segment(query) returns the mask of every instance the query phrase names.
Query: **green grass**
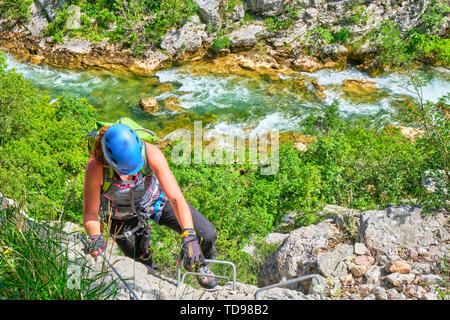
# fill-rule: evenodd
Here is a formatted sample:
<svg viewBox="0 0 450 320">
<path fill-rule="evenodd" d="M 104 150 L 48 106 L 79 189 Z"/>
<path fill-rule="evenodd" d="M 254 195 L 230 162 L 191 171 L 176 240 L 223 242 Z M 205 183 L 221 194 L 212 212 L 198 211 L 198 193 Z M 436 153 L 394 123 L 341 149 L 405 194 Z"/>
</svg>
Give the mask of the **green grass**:
<svg viewBox="0 0 450 320">
<path fill-rule="evenodd" d="M 62 236 L 61 225 L 51 226 L 46 222 L 30 223 L 23 219 L 14 218 L 20 216 L 15 209 L 0 210 L 0 299 L 13 300 L 101 300 L 114 298 L 117 293 L 117 289 L 114 281 L 107 283 L 101 281 L 106 274 L 105 272 L 94 272 L 87 263 L 83 255 L 69 255 L 69 249 L 65 244 L 65 240 Z"/>
</svg>

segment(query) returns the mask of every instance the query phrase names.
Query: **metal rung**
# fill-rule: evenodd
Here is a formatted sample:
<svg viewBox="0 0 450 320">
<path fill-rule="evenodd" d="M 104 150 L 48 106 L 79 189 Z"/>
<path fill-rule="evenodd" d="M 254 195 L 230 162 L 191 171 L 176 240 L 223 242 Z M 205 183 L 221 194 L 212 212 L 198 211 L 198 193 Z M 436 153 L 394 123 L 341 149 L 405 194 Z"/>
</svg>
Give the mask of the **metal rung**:
<svg viewBox="0 0 450 320">
<path fill-rule="evenodd" d="M 219 260 L 215 260 L 205 259 L 206 263 L 210 263 L 225 264 L 232 266 L 233 270 L 233 290 L 235 290 L 236 284 L 236 268 L 234 264 L 232 262 Z M 177 286 L 178 288 L 182 282 L 183 284 L 186 275 L 205 275 L 199 272 L 185 272 L 181 278 L 181 267 L 182 263 L 181 262 L 178 266 L 178 273 Z M 229 280 L 229 278 L 225 276 L 209 275 L 207 276 L 210 277 L 225 279 Z"/>
<path fill-rule="evenodd" d="M 261 288 L 255 292 L 255 300 L 258 300 L 258 297 L 261 292 L 272 288 L 285 286 L 291 284 L 312 278 L 314 278 L 318 281 L 321 299 L 322 300 L 324 300 L 324 298 L 322 290 L 322 286 L 320 278 L 319 279 L 318 275 L 313 274 L 315 275 L 311 275 L 303 276 L 298 278 L 292 279 L 286 281 L 271 285 Z"/>
</svg>

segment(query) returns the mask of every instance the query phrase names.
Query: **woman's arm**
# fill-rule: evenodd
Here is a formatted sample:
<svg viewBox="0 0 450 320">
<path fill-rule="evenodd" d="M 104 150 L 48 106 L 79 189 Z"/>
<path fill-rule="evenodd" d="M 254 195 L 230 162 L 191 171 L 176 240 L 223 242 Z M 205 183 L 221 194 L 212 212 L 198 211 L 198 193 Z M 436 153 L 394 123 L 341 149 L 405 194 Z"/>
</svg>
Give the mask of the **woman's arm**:
<svg viewBox="0 0 450 320">
<path fill-rule="evenodd" d="M 88 236 L 101 235 L 101 230 L 100 223 L 98 217 L 98 212 L 100 204 L 100 187 L 101 189 L 103 171 L 101 166 L 98 165 L 95 159 L 91 158 L 88 162 L 85 172 L 84 186 L 83 193 L 83 224 Z M 93 256 L 99 254 L 95 251 L 96 252 L 91 253 Z"/>
<path fill-rule="evenodd" d="M 175 215 L 183 230 L 187 228 L 194 228 L 190 209 L 178 184 L 172 172 L 169 167 L 165 157 L 158 147 L 157 147 L 146 142 L 147 152 L 147 158 L 149 166 L 154 172 L 166 196 L 173 207 Z"/>
</svg>

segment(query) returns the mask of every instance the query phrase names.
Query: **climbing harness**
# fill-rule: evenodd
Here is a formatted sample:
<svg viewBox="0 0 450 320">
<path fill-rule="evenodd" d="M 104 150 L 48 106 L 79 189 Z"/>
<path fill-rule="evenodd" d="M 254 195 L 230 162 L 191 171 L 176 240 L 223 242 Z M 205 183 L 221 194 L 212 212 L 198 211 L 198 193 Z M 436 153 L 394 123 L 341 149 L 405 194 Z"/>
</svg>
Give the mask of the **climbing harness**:
<svg viewBox="0 0 450 320">
<path fill-rule="evenodd" d="M 111 268 L 113 271 L 128 290 L 132 296 L 134 300 L 140 300 L 138 296 L 136 294 L 130 287 L 128 284 L 121 276 L 118 272 L 104 255 L 100 252 L 98 252 L 99 254 L 104 260 Z M 81 233 L 77 233 L 77 238 L 81 240 L 84 245 L 87 246 L 87 241 L 85 237 L 86 236 Z"/>
<path fill-rule="evenodd" d="M 259 295 L 262 291 L 267 290 L 272 288 L 285 286 L 291 284 L 297 283 L 297 282 L 309 279 L 314 278 L 317 280 L 320 292 L 321 301 L 322 300 L 324 300 L 321 281 L 318 275 L 312 274 L 313 275 L 308 275 L 293 279 L 281 282 L 261 288 L 255 292 L 255 300 L 258 300 Z"/>
</svg>

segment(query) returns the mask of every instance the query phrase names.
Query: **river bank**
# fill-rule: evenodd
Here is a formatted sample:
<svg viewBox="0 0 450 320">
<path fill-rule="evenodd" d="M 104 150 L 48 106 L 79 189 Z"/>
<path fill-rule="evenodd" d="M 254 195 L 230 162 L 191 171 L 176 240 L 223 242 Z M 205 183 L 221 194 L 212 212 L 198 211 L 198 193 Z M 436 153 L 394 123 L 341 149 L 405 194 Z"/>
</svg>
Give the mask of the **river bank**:
<svg viewBox="0 0 450 320">
<path fill-rule="evenodd" d="M 120 22 L 111 22 L 104 31 L 101 27 L 100 17 L 92 17 L 82 11 L 75 18 L 81 19 L 81 25 L 75 31 L 67 27 L 70 16 L 67 5 L 79 2 L 62 0 L 47 1 L 31 1 L 28 22 L 16 21 L 12 18 L 0 20 L 0 46 L 20 59 L 36 64 L 43 64 L 75 70 L 98 69 L 119 72 L 130 72 L 137 75 L 151 75 L 159 70 L 194 62 L 211 62 L 230 54 L 237 56 L 240 68 L 226 71 L 241 73 L 242 69 L 255 71 L 265 74 L 303 72 L 314 72 L 324 68 L 344 71 L 350 63 L 360 70 L 374 76 L 389 70 L 389 66 L 380 61 L 380 46 L 382 39 L 373 35 L 382 31 L 383 23 L 396 23 L 399 29 L 391 29 L 383 32 L 405 32 L 414 28 L 425 29 L 432 27 L 426 23 L 430 12 L 442 18 L 438 25 L 432 25 L 438 30 L 437 34 L 445 39 L 449 29 L 449 22 L 444 9 L 437 10 L 436 2 L 421 0 L 415 4 L 412 11 L 408 4 L 387 3 L 375 1 L 369 5 L 349 0 L 326 3 L 319 1 L 307 2 L 277 0 L 269 1 L 193 1 L 196 9 L 189 11 L 190 15 L 173 27 L 161 32 L 160 39 L 152 39 L 157 43 L 149 43 L 139 37 L 126 48 L 122 41 L 112 40 Z M 432 50 L 415 62 L 444 66 L 448 65 L 448 59 L 441 57 Z M 136 24 L 152 18 L 142 13 Z M 80 6 L 89 12 L 95 9 L 80 2 Z M 123 3 L 123 10 L 129 10 L 131 5 Z M 62 27 L 57 33 L 48 31 Z M 90 31 L 96 34 L 95 41 Z"/>
</svg>

